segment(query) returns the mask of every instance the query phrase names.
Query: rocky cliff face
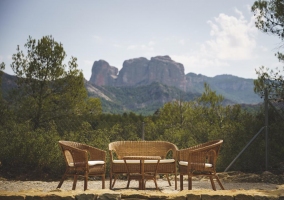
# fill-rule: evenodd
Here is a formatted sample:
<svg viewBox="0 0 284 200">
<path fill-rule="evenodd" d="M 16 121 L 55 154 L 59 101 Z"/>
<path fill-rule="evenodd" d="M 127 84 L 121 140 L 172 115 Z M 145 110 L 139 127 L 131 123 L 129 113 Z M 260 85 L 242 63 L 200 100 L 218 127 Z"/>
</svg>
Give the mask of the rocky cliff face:
<svg viewBox="0 0 284 200">
<path fill-rule="evenodd" d="M 174 61 L 168 56 L 159 56 L 155 57 L 152 57 L 151 60 L 142 57 L 128 60 L 124 61 L 123 66 L 116 78 L 117 68 L 109 66 L 107 62 L 103 61 L 96 61 L 93 66 L 92 71 L 92 75 L 90 81 L 93 84 L 98 85 L 121 86 L 135 86 L 148 85 L 154 82 L 158 82 L 170 86 L 174 86 L 180 89 L 185 90 L 186 81 L 184 71 L 184 66 L 181 64 Z"/>
<path fill-rule="evenodd" d="M 185 75 L 183 65 L 174 61 L 168 56 L 156 56 L 149 60 L 143 57 L 131 59 L 124 61 L 122 69 L 118 73 L 118 69 L 110 66 L 107 62 L 102 60 L 94 62 L 92 70 L 92 75 L 89 83 L 95 87 L 106 86 L 112 86 L 116 88 L 121 87 L 119 88 L 129 87 L 136 88 L 144 86 L 149 86 L 154 82 L 171 87 L 173 86 L 182 91 L 188 93 L 197 93 L 202 94 L 204 90 L 204 83 L 209 84 L 210 88 L 218 94 L 223 95 L 228 101 L 243 104 L 256 104 L 261 102 L 260 96 L 254 93 L 253 88 L 254 88 L 253 79 L 246 79 L 230 75 L 220 75 L 213 77 L 209 77 L 199 74 L 189 73 Z M 153 96 L 153 94 L 149 93 L 145 95 Z M 96 89 L 92 89 L 93 93 L 95 93 Z M 162 102 L 161 98 L 157 98 Z"/>
<path fill-rule="evenodd" d="M 181 64 L 174 61 L 168 56 L 158 56 L 151 58 L 151 59 L 148 66 L 148 84 L 149 84 L 155 81 L 159 82 L 166 85 L 173 86 L 174 86 L 184 91 L 185 89 L 185 81 L 184 66 Z"/>
<path fill-rule="evenodd" d="M 142 58 L 137 58 L 124 61 L 123 66 L 123 67 L 120 71 L 116 82 L 117 86 L 134 86 L 147 84 L 148 70 L 148 65 L 149 61 L 145 58 L 141 57 Z"/>
<path fill-rule="evenodd" d="M 90 82 L 95 85 L 101 86 L 106 85 L 114 85 L 117 77 L 118 71 L 119 70 L 115 67 L 110 66 L 109 63 L 103 60 L 98 60 L 100 61 L 95 61 L 92 67 L 92 76 L 91 74 Z"/>
</svg>

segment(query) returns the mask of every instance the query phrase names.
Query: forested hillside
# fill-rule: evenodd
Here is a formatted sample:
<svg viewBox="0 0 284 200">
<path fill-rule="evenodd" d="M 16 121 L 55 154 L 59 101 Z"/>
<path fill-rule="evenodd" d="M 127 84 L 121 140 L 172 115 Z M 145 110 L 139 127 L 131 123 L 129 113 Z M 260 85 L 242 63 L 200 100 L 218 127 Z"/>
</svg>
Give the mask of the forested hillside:
<svg viewBox="0 0 284 200">
<path fill-rule="evenodd" d="M 244 85 L 244 79 L 228 75 L 218 76 L 211 78 L 204 76 L 191 74 L 186 77 L 192 77 L 191 80 L 200 80 L 192 82 L 192 89 L 186 92 L 175 87 L 166 85 L 156 82 L 150 83 L 152 84 L 133 87 L 127 86 L 120 87 L 114 86 L 100 86 L 91 84 L 90 82 L 85 80 L 85 87 L 87 90 L 89 97 L 99 98 L 102 105 L 102 111 L 105 113 L 121 114 L 125 112 L 133 112 L 137 114 L 147 115 L 151 115 L 166 103 L 176 100 L 187 101 L 191 101 L 200 96 L 204 90 L 204 83 L 208 83 L 213 90 L 218 94 L 222 94 L 225 98 L 222 104 L 227 105 L 241 104 L 249 109 L 253 109 L 257 106 L 256 102 L 260 103 L 263 101 L 258 95 L 258 99 L 255 98 L 255 94 L 252 87 L 252 80 L 247 80 L 247 84 Z M 8 93 L 12 88 L 16 86 L 17 77 L 3 73 L 2 85 L 3 97 L 8 100 Z M 241 90 L 240 85 L 246 86 L 251 90 Z M 231 89 L 232 85 L 231 83 L 235 83 L 235 90 Z M 192 78 L 196 76 L 200 78 Z M 227 82 L 229 78 L 230 83 Z"/>
</svg>

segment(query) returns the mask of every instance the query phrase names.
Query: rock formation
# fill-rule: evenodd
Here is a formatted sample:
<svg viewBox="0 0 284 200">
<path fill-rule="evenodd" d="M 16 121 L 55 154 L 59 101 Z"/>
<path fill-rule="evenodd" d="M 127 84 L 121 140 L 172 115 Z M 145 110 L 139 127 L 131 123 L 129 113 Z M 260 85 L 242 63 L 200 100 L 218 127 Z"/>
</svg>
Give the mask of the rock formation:
<svg viewBox="0 0 284 200">
<path fill-rule="evenodd" d="M 152 57 L 149 63 L 148 68 L 148 84 L 149 84 L 155 81 L 170 86 L 174 86 L 184 91 L 185 89 L 185 81 L 184 66 L 181 64 L 174 61 L 168 56 L 159 56 L 155 57 Z"/>
<path fill-rule="evenodd" d="M 254 88 L 253 79 L 246 79 L 226 74 L 213 77 L 209 77 L 199 74 L 192 73 L 184 74 L 184 66 L 181 64 L 174 61 L 168 56 L 156 56 L 149 60 L 143 57 L 131 59 L 124 61 L 122 69 L 118 72 L 117 67 L 112 67 L 105 61 L 101 60 L 94 62 L 91 78 L 89 82 L 93 87 L 88 87 L 92 94 L 99 93 L 95 95 L 105 99 L 106 96 L 102 97 L 103 91 L 98 92 L 102 86 L 120 87 L 120 94 L 116 94 L 114 98 L 111 102 L 115 102 L 119 95 L 126 96 L 124 95 L 131 96 L 129 92 L 123 95 L 122 93 L 126 91 L 122 88 L 127 87 L 137 88 L 147 86 L 154 87 L 156 83 L 176 88 L 188 94 L 202 94 L 204 91 L 204 83 L 207 83 L 213 91 L 223 96 L 227 99 L 226 105 L 235 103 L 244 104 L 256 104 L 261 102 L 260 96 L 254 93 L 253 88 Z M 161 96 L 150 93 L 145 94 L 156 98 L 151 100 L 154 105 L 157 100 L 162 103 L 169 100 L 166 96 L 165 100 L 163 94 L 158 92 Z M 129 104 L 129 102 L 136 98 L 134 95 L 125 104 Z M 138 105 L 136 101 L 137 107 L 141 107 L 142 104 Z M 145 106 L 150 106 L 150 104 L 146 104 L 143 102 Z M 126 99 L 120 99 L 120 103 Z M 139 93 L 145 92 L 144 90 Z"/>
<path fill-rule="evenodd" d="M 90 81 L 93 84 L 98 85 L 121 86 L 134 86 L 148 85 L 154 82 L 158 82 L 170 86 L 174 86 L 182 90 L 185 90 L 186 82 L 183 65 L 174 61 L 168 56 L 157 56 L 151 58 L 151 60 L 142 57 L 140 58 L 131 59 L 124 61 L 123 66 L 116 77 L 117 72 L 117 68 L 108 66 L 110 65 L 106 62 L 101 60 L 94 63 L 92 70 L 92 75 Z"/>
<path fill-rule="evenodd" d="M 92 67 L 92 76 L 91 74 L 90 82 L 95 85 L 101 86 L 106 85 L 114 85 L 117 77 L 118 71 L 119 70 L 115 67 L 110 66 L 109 63 L 103 60 L 98 60 L 100 61 L 95 61 Z"/>
<path fill-rule="evenodd" d="M 140 58 L 131 59 L 124 61 L 123 66 L 119 73 L 116 84 L 118 86 L 136 86 L 141 85 L 148 84 L 146 80 L 147 80 L 148 76 L 148 65 L 149 61 L 145 58 L 142 57 Z"/>
</svg>

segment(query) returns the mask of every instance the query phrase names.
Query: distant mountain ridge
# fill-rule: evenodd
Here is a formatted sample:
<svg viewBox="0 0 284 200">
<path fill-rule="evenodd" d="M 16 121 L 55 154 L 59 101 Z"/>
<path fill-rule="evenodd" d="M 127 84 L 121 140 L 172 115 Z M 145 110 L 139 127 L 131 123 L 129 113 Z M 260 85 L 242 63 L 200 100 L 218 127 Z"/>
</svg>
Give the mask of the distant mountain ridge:
<svg viewBox="0 0 284 200">
<path fill-rule="evenodd" d="M 208 77 L 201 75 L 202 74 L 197 75 L 193 73 L 189 73 L 186 75 L 187 85 L 187 91 L 190 91 L 198 93 L 202 93 L 204 88 L 204 82 L 209 84 L 211 89 L 217 93 L 223 95 L 227 99 L 239 104 L 257 104 L 263 101 L 258 95 L 254 93 L 254 86 L 253 79 L 246 79 L 231 75 L 218 75 L 214 77 Z"/>
<path fill-rule="evenodd" d="M 192 73 L 184 74 L 184 66 L 181 64 L 174 61 L 168 56 L 157 56 L 150 59 L 151 60 L 141 57 L 124 61 L 122 69 L 120 71 L 115 67 L 110 66 L 106 61 L 102 60 L 94 62 L 92 69 L 92 74 L 89 82 L 93 85 L 100 86 L 123 87 L 135 87 L 149 85 L 154 82 L 157 82 L 171 87 L 175 87 L 184 92 L 199 93 L 203 93 L 204 84 L 205 82 L 210 85 L 211 89 L 222 95 L 229 100 L 236 103 L 255 104 L 261 102 L 260 97 L 254 93 L 253 88 L 254 88 L 253 79 L 247 79 L 238 77 L 231 75 L 220 75 L 213 77 L 209 77 L 199 74 L 199 75 Z"/>
<path fill-rule="evenodd" d="M 238 77 L 231 75 L 220 75 L 213 77 L 209 77 L 199 74 L 189 73 L 185 75 L 183 65 L 174 61 L 168 56 L 158 56 L 150 59 L 142 58 L 136 58 L 124 61 L 122 69 L 120 71 L 115 67 L 111 66 L 104 60 L 95 61 L 92 67 L 92 74 L 89 81 L 85 80 L 85 85 L 89 96 L 100 98 L 103 106 L 103 112 L 112 113 L 121 113 L 130 111 L 142 114 L 151 114 L 168 102 L 175 100 L 190 101 L 201 95 L 204 89 L 204 82 L 208 83 L 211 89 L 224 96 L 224 105 L 233 104 L 257 104 L 263 101 L 253 90 L 254 86 L 253 79 L 247 79 Z M 7 91 L 12 87 L 16 87 L 15 83 L 16 77 L 4 73 L 2 79 L 2 86 L 3 96 L 6 97 Z"/>
</svg>

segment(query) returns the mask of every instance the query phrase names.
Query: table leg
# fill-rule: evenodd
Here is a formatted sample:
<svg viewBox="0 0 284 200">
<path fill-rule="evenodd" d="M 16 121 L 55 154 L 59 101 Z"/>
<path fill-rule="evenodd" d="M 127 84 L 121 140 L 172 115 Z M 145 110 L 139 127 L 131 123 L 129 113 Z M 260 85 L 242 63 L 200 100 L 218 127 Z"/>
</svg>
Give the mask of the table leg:
<svg viewBox="0 0 284 200">
<path fill-rule="evenodd" d="M 145 190 L 145 184 L 144 169 L 144 160 L 141 160 L 140 163 L 141 166 L 140 166 L 142 178 L 141 182 L 142 188 L 142 190 Z"/>
</svg>

